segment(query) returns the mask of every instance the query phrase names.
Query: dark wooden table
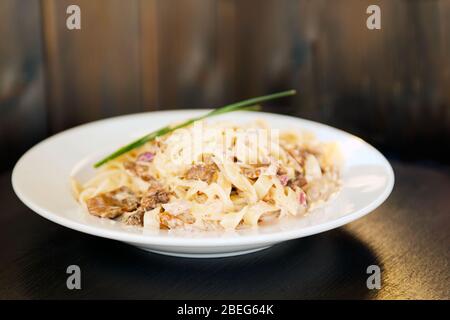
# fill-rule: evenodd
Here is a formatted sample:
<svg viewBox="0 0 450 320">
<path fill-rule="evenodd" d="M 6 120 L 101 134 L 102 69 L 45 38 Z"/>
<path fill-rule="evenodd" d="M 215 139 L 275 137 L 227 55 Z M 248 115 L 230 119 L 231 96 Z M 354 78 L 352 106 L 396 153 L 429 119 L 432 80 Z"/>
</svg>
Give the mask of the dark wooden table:
<svg viewBox="0 0 450 320">
<path fill-rule="evenodd" d="M 15 196 L 10 185 L 10 172 L 0 176 L 0 239 L 2 246 L 0 253 L 0 299 L 59 298 L 84 298 L 215 299 L 292 299 L 315 298 L 396 299 L 450 299 L 450 171 L 448 167 L 439 167 L 393 162 L 396 178 L 394 190 L 387 202 L 370 215 L 339 229 L 278 245 L 265 251 L 238 257 L 201 260 L 169 257 L 145 252 L 121 243 L 76 232 L 45 220 L 24 206 Z M 66 267 L 73 264 L 81 266 L 82 290 L 68 290 L 66 286 Z M 374 263 L 382 269 L 382 286 L 380 290 L 369 290 L 366 285 L 366 268 Z"/>
</svg>

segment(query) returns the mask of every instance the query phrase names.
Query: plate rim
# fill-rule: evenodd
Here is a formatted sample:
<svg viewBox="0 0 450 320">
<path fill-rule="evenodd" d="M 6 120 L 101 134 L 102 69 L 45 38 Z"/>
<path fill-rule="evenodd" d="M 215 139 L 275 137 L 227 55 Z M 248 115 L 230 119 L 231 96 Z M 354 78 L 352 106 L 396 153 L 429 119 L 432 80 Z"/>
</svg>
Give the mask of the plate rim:
<svg viewBox="0 0 450 320">
<path fill-rule="evenodd" d="M 261 245 L 275 243 L 305 237 L 334 229 L 356 220 L 372 212 L 377 208 L 388 198 L 392 191 L 395 183 L 395 175 L 392 166 L 383 154 L 370 144 L 361 138 L 345 131 L 319 122 L 298 117 L 266 112 L 258 112 L 258 114 L 292 120 L 297 120 L 330 130 L 339 132 L 349 137 L 358 139 L 364 146 L 375 152 L 382 162 L 388 173 L 388 179 L 387 186 L 379 196 L 366 206 L 356 211 L 333 220 L 314 225 L 291 230 L 285 230 L 262 234 L 252 235 L 241 235 L 233 237 L 208 237 L 204 236 L 199 238 L 179 236 L 161 236 L 155 235 L 126 233 L 120 230 L 112 230 L 78 222 L 55 213 L 34 203 L 24 195 L 17 184 L 17 175 L 27 157 L 36 149 L 67 133 L 106 122 L 115 121 L 123 119 L 157 114 L 162 116 L 166 114 L 185 113 L 196 113 L 207 112 L 212 109 L 175 109 L 173 110 L 162 110 L 136 113 L 106 118 L 82 124 L 57 133 L 39 142 L 24 153 L 16 163 L 12 172 L 11 179 L 13 189 L 18 198 L 32 211 L 44 218 L 67 228 L 95 236 L 115 240 L 132 243 L 138 245 L 148 245 L 172 247 L 188 247 L 203 248 L 252 245 Z M 241 113 L 251 113 L 245 111 Z"/>
</svg>

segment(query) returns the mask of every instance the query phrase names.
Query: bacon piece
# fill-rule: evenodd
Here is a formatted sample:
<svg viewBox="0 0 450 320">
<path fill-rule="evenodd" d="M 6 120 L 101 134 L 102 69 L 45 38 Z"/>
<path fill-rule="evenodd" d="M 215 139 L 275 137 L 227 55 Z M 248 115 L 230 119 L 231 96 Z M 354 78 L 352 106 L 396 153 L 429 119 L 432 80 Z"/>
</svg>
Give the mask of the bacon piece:
<svg viewBox="0 0 450 320">
<path fill-rule="evenodd" d="M 126 161 L 125 163 L 124 161 L 124 168 L 129 172 L 145 181 L 149 181 L 154 179 L 152 175 L 150 175 L 148 171 L 149 167 L 148 166 L 143 164 L 130 161 Z"/>
<path fill-rule="evenodd" d="M 307 205 L 307 199 L 306 194 L 305 192 L 301 192 L 299 196 L 299 200 L 300 204 L 306 207 Z"/>
<path fill-rule="evenodd" d="M 86 202 L 89 213 L 96 216 L 108 218 L 112 219 L 117 217 L 126 212 L 130 212 L 137 209 L 139 201 L 136 195 L 128 187 L 124 187 L 124 186 L 119 188 L 112 191 L 100 194 L 94 197 L 87 200 Z"/>
<path fill-rule="evenodd" d="M 128 225 L 141 226 L 143 226 L 143 217 L 145 212 L 142 208 L 138 208 L 137 210 L 128 214 L 124 217 L 123 222 Z"/>
<path fill-rule="evenodd" d="M 148 211 L 155 208 L 159 204 L 163 204 L 169 202 L 169 192 L 164 189 L 160 184 L 156 183 L 152 183 L 152 184 L 143 196 L 140 203 L 142 208 L 146 211 Z"/>
<path fill-rule="evenodd" d="M 210 183 L 217 179 L 217 174 L 216 174 L 218 169 L 216 165 L 214 164 L 200 164 L 192 166 L 186 173 L 185 176 L 187 179 L 194 180 L 201 180 L 205 182 Z"/>
<path fill-rule="evenodd" d="M 282 186 L 287 186 L 289 181 L 289 177 L 286 175 L 279 175 L 278 177 Z"/>
</svg>

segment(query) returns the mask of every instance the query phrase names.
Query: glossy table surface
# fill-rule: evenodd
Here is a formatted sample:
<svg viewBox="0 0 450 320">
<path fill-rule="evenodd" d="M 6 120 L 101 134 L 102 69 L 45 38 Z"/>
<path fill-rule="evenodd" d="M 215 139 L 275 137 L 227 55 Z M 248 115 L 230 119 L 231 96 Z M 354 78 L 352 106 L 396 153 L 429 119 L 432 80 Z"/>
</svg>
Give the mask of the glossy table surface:
<svg viewBox="0 0 450 320">
<path fill-rule="evenodd" d="M 396 184 L 390 198 L 379 208 L 369 215 L 344 227 L 317 235 L 284 243 L 263 251 L 243 256 L 215 259 L 189 259 L 164 256 L 145 252 L 121 243 L 76 232 L 47 221 L 24 206 L 12 192 L 9 172 L 0 175 L 0 238 L 2 245 L 0 252 L 0 299 L 73 299 L 109 298 L 142 299 L 305 299 L 317 298 L 390 299 L 450 299 L 450 168 L 392 161 L 396 177 Z M 78 265 L 81 270 L 81 290 L 69 290 L 66 285 L 67 275 L 66 270 L 69 265 Z M 378 265 L 381 269 L 381 289 L 368 289 L 366 283 L 368 276 L 367 267 L 371 265 Z"/>
</svg>

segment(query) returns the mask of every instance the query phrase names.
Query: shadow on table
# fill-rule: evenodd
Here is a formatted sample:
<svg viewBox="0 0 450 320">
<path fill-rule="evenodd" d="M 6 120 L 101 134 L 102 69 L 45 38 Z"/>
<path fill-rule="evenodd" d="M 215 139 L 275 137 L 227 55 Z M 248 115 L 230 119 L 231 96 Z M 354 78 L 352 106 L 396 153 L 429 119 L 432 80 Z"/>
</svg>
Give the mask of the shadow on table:
<svg viewBox="0 0 450 320">
<path fill-rule="evenodd" d="M 170 257 L 146 252 L 124 244 L 77 233 L 65 230 L 57 231 L 66 237 L 64 249 L 65 254 L 58 254 L 58 261 L 52 260 L 52 264 L 41 263 L 49 268 L 48 272 L 64 272 L 60 278 L 62 283 L 46 295 L 51 298 L 120 298 L 149 299 L 263 299 L 346 298 L 363 299 L 372 298 L 376 293 L 366 288 L 367 277 L 366 270 L 369 265 L 380 263 L 370 248 L 346 231 L 339 229 L 321 234 L 280 244 L 266 250 L 251 254 L 227 258 L 207 259 L 194 259 Z M 69 291 L 65 286 L 65 268 L 71 264 L 78 264 L 82 271 L 82 289 Z"/>
</svg>

